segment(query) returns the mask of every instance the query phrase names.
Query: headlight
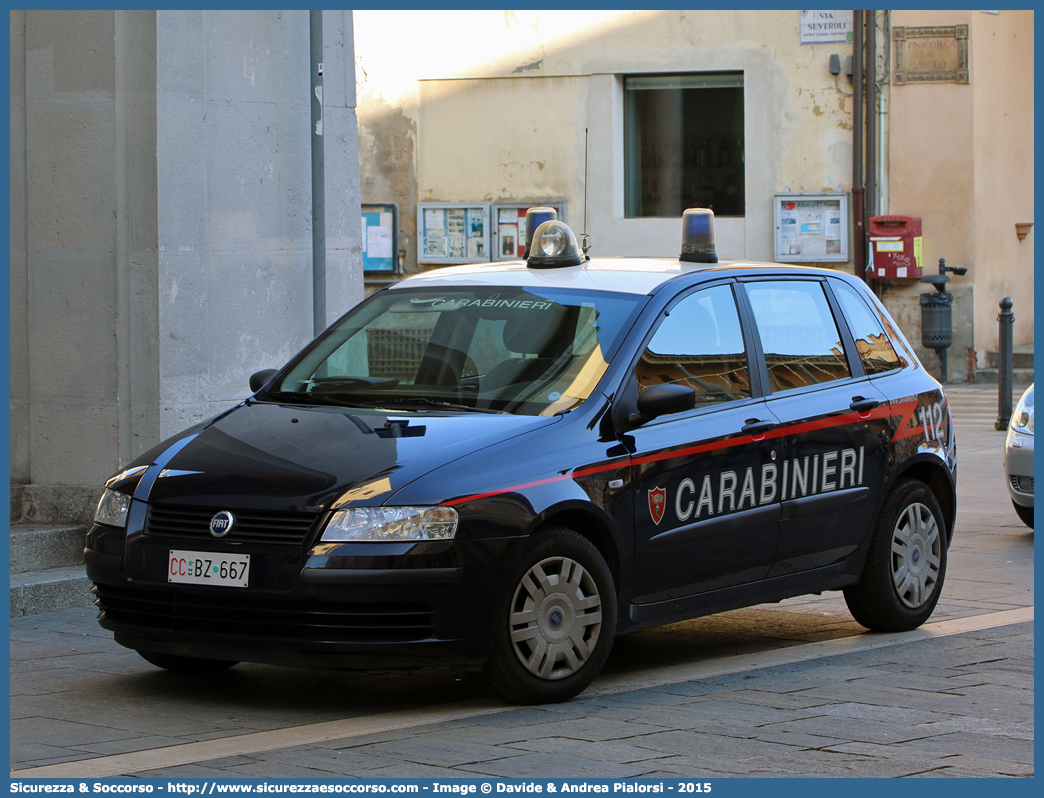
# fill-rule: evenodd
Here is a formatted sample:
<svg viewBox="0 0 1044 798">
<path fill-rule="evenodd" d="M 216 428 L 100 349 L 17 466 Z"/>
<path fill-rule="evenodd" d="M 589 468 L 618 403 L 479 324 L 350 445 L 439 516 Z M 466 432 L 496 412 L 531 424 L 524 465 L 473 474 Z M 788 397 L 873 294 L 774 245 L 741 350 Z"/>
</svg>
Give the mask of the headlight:
<svg viewBox="0 0 1044 798">
<path fill-rule="evenodd" d="M 94 519 L 96 523 L 120 527 L 125 527 L 127 523 L 128 512 L 132 496 L 106 488 L 98 503 Z"/>
<path fill-rule="evenodd" d="M 1024 393 L 1011 417 L 1011 429 L 1030 435 L 1034 435 L 1034 414 L 1033 385 Z"/>
<path fill-rule="evenodd" d="M 346 509 L 335 512 L 328 523 L 321 538 L 323 542 L 376 541 L 398 542 L 403 541 L 446 540 L 454 539 L 458 518 L 456 511 L 449 507 L 435 506 L 431 507 L 370 507 Z"/>
</svg>

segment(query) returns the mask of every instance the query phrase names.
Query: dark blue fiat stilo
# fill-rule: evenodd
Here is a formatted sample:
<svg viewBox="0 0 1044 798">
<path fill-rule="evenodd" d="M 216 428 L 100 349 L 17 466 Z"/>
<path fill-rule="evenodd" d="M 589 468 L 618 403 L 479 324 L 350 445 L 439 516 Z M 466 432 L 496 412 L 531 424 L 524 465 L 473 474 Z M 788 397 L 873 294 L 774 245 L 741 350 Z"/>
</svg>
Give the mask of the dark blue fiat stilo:
<svg viewBox="0 0 1044 798">
<path fill-rule="evenodd" d="M 552 218 L 534 230 L 525 261 L 446 268 L 406 279 L 373 295 L 332 325 L 282 369 L 253 375 L 249 400 L 158 445 L 108 481 L 84 551 L 102 626 L 157 667 L 187 671 L 220 670 L 241 661 L 311 667 L 402 668 L 438 663 L 480 673 L 488 689 L 507 700 L 527 703 L 565 700 L 582 691 L 602 669 L 616 635 L 715 612 L 825 590 L 842 590 L 855 620 L 873 630 L 906 631 L 926 622 L 940 597 L 954 525 L 956 450 L 947 400 L 882 306 L 860 280 L 836 271 L 716 260 L 709 212 L 688 211 L 679 259 L 587 258 L 569 227 Z"/>
</svg>

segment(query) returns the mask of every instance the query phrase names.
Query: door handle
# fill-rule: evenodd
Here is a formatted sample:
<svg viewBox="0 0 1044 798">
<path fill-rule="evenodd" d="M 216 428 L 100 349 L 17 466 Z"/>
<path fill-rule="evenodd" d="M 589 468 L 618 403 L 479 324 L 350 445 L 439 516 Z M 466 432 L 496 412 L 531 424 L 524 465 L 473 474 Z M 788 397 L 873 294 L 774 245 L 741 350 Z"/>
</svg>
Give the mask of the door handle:
<svg viewBox="0 0 1044 798">
<path fill-rule="evenodd" d="M 854 397 L 850 405 L 850 409 L 859 412 L 866 412 L 880 406 L 880 401 L 876 399 L 868 399 L 861 396 Z"/>
<path fill-rule="evenodd" d="M 746 434 L 755 435 L 762 434 L 772 429 L 777 425 L 775 421 L 769 420 L 752 419 L 747 419 L 741 431 Z"/>
</svg>

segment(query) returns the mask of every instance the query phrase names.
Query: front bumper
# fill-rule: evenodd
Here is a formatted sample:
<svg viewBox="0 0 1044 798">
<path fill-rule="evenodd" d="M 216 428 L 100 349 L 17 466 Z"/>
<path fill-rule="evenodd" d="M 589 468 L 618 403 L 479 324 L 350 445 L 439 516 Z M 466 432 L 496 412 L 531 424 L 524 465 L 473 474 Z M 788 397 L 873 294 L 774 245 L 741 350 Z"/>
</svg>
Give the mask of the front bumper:
<svg viewBox="0 0 1044 798">
<path fill-rule="evenodd" d="M 1024 507 L 1034 507 L 1033 477 L 1034 473 L 1034 437 L 1009 429 L 1005 442 L 1003 461 L 1008 492 L 1013 502 Z"/>
<path fill-rule="evenodd" d="M 199 657 L 305 667 L 372 668 L 405 668 L 440 663 L 463 669 L 478 669 L 489 655 L 495 611 L 505 572 L 522 538 L 403 544 L 320 544 L 310 547 L 137 535 L 97 525 L 89 532 L 85 557 L 88 577 L 93 580 L 100 625 L 114 633 L 116 642 L 136 650 Z M 250 580 L 247 588 L 168 583 L 167 570 L 170 549 L 250 555 Z"/>
</svg>

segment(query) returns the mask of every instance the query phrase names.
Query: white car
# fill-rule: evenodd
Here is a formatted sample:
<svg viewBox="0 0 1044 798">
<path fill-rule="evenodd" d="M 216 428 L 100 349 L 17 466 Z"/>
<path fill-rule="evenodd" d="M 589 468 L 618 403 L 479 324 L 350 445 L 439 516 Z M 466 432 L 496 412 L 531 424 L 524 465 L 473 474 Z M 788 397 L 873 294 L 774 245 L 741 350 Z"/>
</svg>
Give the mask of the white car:
<svg viewBox="0 0 1044 798">
<path fill-rule="evenodd" d="M 1024 523 L 1032 529 L 1034 525 L 1034 490 L 1033 463 L 1034 421 L 1033 398 L 1034 388 L 1032 384 L 1022 396 L 1011 417 L 1005 443 L 1003 459 L 1008 491 L 1017 514 Z"/>
</svg>

